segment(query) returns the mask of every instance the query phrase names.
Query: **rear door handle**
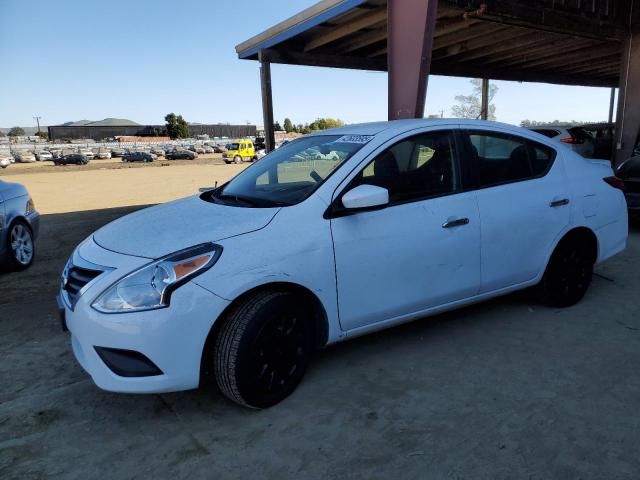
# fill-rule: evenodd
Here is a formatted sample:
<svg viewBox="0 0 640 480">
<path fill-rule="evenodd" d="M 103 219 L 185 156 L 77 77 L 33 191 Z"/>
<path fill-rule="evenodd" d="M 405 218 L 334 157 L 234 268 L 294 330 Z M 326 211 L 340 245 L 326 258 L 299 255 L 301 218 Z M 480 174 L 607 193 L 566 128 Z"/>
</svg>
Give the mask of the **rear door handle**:
<svg viewBox="0 0 640 480">
<path fill-rule="evenodd" d="M 467 218 L 460 218 L 458 219 L 449 219 L 442 224 L 442 228 L 449 228 L 461 226 L 469 224 L 469 219 Z"/>
<path fill-rule="evenodd" d="M 563 199 L 555 199 L 550 202 L 549 206 L 552 207 L 557 207 L 566 205 L 570 203 L 569 199 L 565 198 Z"/>
</svg>

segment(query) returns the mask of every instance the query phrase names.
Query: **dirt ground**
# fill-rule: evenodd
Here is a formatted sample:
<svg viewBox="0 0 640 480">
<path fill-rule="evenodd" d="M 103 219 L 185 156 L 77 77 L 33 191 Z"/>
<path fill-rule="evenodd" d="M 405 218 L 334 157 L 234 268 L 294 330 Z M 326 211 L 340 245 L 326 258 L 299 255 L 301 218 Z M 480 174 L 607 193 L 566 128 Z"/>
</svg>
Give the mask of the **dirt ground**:
<svg viewBox="0 0 640 480">
<path fill-rule="evenodd" d="M 22 169 L 6 170 L 0 180 L 22 183 L 27 187 L 34 200 L 37 210 L 42 214 L 95 210 L 117 207 L 160 203 L 197 193 L 199 188 L 212 186 L 223 183 L 246 167 L 250 163 L 226 165 L 223 161 L 214 159 L 196 159 L 196 163 L 191 163 L 187 160 L 124 164 L 120 162 L 104 161 L 100 168 L 94 168 L 93 164 L 82 166 L 55 167 L 42 164 L 16 164 Z"/>
<path fill-rule="evenodd" d="M 327 348 L 318 354 L 300 388 L 286 402 L 265 411 L 248 411 L 225 400 L 211 384 L 190 392 L 156 395 L 124 395 L 99 391 L 74 360 L 67 335 L 61 331 L 53 299 L 64 262 L 76 244 L 100 226 L 145 204 L 193 192 L 217 178 L 220 182 L 239 167 L 216 165 L 176 165 L 164 168 L 27 174 L 16 179 L 28 184 L 43 215 L 37 262 L 24 273 L 0 274 L 0 479 L 236 478 L 241 479 L 327 478 L 574 479 L 582 478 L 633 479 L 640 477 L 640 370 L 640 303 L 637 298 L 640 275 L 640 226 L 633 226 L 627 251 L 597 268 L 598 273 L 584 301 L 571 308 L 558 310 L 541 307 L 520 293 Z"/>
</svg>

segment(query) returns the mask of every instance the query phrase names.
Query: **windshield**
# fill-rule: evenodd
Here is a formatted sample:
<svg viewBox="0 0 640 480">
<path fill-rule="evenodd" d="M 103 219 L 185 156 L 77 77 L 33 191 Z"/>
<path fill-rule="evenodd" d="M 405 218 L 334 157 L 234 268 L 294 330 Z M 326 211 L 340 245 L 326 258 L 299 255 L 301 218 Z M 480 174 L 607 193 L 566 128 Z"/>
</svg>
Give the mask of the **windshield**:
<svg viewBox="0 0 640 480">
<path fill-rule="evenodd" d="M 273 151 L 232 179 L 224 188 L 214 191 L 212 198 L 245 206 L 260 207 L 289 206 L 300 202 L 312 194 L 334 170 L 364 146 L 372 137 L 368 136 L 340 135 L 302 137 L 301 138 Z"/>
</svg>

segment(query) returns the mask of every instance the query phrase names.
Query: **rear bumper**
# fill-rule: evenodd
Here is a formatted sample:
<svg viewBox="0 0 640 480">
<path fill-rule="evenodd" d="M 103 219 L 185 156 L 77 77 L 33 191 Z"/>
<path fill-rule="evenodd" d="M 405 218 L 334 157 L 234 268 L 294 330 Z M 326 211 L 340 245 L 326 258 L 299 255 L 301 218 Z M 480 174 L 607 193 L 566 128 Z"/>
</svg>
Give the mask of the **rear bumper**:
<svg viewBox="0 0 640 480">
<path fill-rule="evenodd" d="M 640 193 L 625 193 L 625 197 L 627 204 L 627 206 L 628 210 L 639 211 L 640 211 Z"/>
</svg>

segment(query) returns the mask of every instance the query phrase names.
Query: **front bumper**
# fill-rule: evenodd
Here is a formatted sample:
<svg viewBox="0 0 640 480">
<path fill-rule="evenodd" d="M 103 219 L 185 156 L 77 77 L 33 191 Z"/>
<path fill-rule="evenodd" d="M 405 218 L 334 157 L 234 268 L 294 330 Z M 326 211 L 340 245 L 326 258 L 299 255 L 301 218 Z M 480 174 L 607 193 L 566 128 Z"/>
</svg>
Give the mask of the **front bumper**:
<svg viewBox="0 0 640 480">
<path fill-rule="evenodd" d="M 153 393 L 175 391 L 196 388 L 199 383 L 202 354 L 207 337 L 214 323 L 228 305 L 228 301 L 217 296 L 192 282 L 185 284 L 173 293 L 170 306 L 162 309 L 141 312 L 117 314 L 105 314 L 92 309 L 91 304 L 102 291 L 118 279 L 149 260 L 126 256 L 105 250 L 90 241 L 84 243 L 74 254 L 89 262 L 113 268 L 90 282 L 79 296 L 73 309 L 61 293 L 60 302 L 62 324 L 69 329 L 74 356 L 99 388 L 111 391 L 134 393 Z M 108 365 L 104 349 L 132 352 L 139 357 L 143 357 L 157 367 L 159 374 L 135 376 L 125 374 L 113 365 Z"/>
<path fill-rule="evenodd" d="M 25 216 L 28 221 L 32 231 L 33 240 L 36 241 L 39 235 L 40 225 L 40 215 L 38 211 L 34 211 Z"/>
</svg>

